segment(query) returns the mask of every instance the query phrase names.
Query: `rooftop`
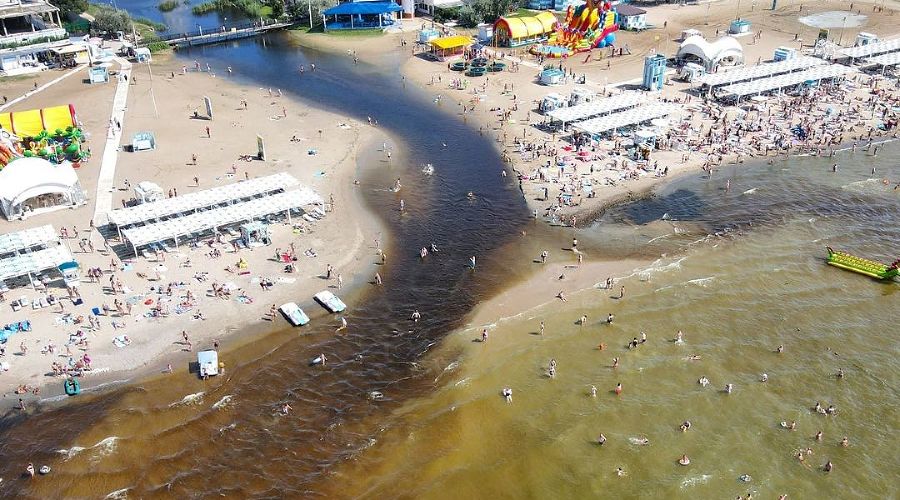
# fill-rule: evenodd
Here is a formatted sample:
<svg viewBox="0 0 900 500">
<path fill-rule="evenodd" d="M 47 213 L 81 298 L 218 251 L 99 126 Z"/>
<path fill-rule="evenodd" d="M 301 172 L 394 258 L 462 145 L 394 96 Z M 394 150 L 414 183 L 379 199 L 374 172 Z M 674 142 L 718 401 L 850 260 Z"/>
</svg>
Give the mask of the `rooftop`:
<svg viewBox="0 0 900 500">
<path fill-rule="evenodd" d="M 0 19 L 5 19 L 25 16 L 31 14 L 51 12 L 56 12 L 60 9 L 44 1 L 36 0 L 24 0 L 14 3 L 7 3 L 0 1 Z"/>
</svg>

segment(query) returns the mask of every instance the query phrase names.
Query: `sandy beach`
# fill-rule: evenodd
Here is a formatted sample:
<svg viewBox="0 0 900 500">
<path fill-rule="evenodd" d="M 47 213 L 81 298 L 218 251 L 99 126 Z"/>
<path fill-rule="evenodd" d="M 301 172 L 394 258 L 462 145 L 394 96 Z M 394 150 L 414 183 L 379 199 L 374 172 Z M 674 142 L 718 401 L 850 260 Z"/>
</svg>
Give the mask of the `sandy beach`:
<svg viewBox="0 0 900 500">
<path fill-rule="evenodd" d="M 240 84 L 223 68 L 182 71 L 181 63 L 166 57 L 154 62 L 152 81 L 147 66 L 133 72 L 122 130 L 123 144 L 136 132 L 151 131 L 159 146 L 153 151 L 119 153 L 111 205 L 116 209 L 135 195 L 128 187 L 149 179 L 174 196 L 285 171 L 320 194 L 328 204 L 327 216 L 315 222 L 302 221 L 302 230 L 285 223 L 273 225 L 271 246 L 234 252 L 231 243 L 190 248 L 186 245 L 155 258 L 135 257 L 115 240 L 109 242 L 119 255 L 104 250 L 103 237 L 89 227 L 95 204 L 100 155 L 109 131 L 114 84 L 87 86 L 77 74 L 16 104 L 11 111 L 71 102 L 87 132 L 94 157 L 77 172 L 89 198 L 88 206 L 3 223 L 5 232 L 48 223 L 70 235 L 65 241 L 84 270 L 99 267 L 104 273 L 95 283 L 85 277 L 79 291 L 85 304 L 74 308 L 66 297 L 61 306 L 6 315 L 11 320 L 30 319 L 33 331 L 9 341 L 5 357 L 10 369 L 0 374 L 0 387 L 8 409 L 22 396 L 27 404 L 62 392 L 62 377 L 53 375 L 50 365 L 89 357 L 92 368 L 84 373 L 83 387 L 168 369 L 182 370 L 199 349 L 243 343 L 248 339 L 229 338 L 255 324 L 287 325 L 281 315 L 269 316 L 271 306 L 294 300 L 316 321 L 331 321 L 312 300 L 312 294 L 327 288 L 341 295 L 372 279 L 378 259 L 375 242 L 387 245 L 378 221 L 363 207 L 355 181 L 363 175 L 356 162 L 363 148 L 378 147 L 391 140 L 377 128 L 309 107 L 277 89 L 264 89 Z M 287 275 L 274 256 L 277 249 L 296 248 L 296 272 Z M 191 303 L 166 317 L 146 316 L 157 300 L 172 306 Z M 240 155 L 256 155 L 256 134 L 266 138 L 267 161 L 241 161 Z M 22 78 L 3 87 L 10 97 L 31 89 L 34 80 Z M 86 319 L 91 308 L 106 305 L 113 311 L 99 318 L 99 328 L 89 328 Z M 194 119 L 194 110 L 204 113 L 203 96 L 213 99 L 214 120 Z M 217 299 L 210 291 L 213 283 L 233 287 L 229 296 Z M 86 334 L 87 344 L 70 345 L 70 335 L 79 330 Z M 230 272 L 240 258 L 246 261 L 250 272 L 240 275 Z M 14 395 L 20 386 L 43 387 L 40 394 Z M 28 290 L 13 290 L 7 300 L 24 295 L 34 300 L 41 294 Z M 114 299 L 129 304 L 130 314 L 115 312 Z M 87 237 L 96 251 L 81 252 L 79 242 Z M 110 286 L 112 276 L 123 285 L 115 295 Z M 268 291 L 259 286 L 263 277 L 275 282 Z M 38 75 L 39 84 L 54 77 L 55 71 Z M 335 269 L 330 280 L 323 279 L 329 263 Z M 183 341 L 182 330 L 188 334 L 189 344 Z M 49 291 L 65 296 L 65 289 Z"/>
<path fill-rule="evenodd" d="M 829 147 L 815 144 L 795 144 L 788 150 L 767 150 L 750 139 L 758 136 L 761 144 L 771 140 L 771 129 L 741 136 L 742 147 L 723 148 L 717 136 L 730 133 L 718 121 L 723 114 L 735 121 L 737 108 L 705 103 L 688 92 L 690 84 L 675 80 L 673 72 L 661 92 L 649 95 L 650 100 L 682 103 L 681 118 L 672 120 L 672 133 L 643 164 L 626 159 L 619 140 L 605 140 L 577 149 L 564 134 L 552 133 L 534 126 L 546 120 L 537 110 L 541 99 L 550 92 L 566 96 L 576 89 L 588 89 L 599 96 L 614 96 L 639 86 L 645 55 L 658 51 L 671 56 L 677 49 L 682 28 L 697 28 L 709 41 L 724 35 L 736 13 L 752 23 L 752 35 L 739 37 L 747 66 L 770 60 L 776 47 L 811 48 L 819 28 L 798 22 L 798 17 L 848 8 L 840 2 L 824 2 L 811 6 L 781 5 L 776 11 L 745 5 L 737 12 L 731 3 L 715 2 L 698 6 L 662 5 L 648 9 L 647 22 L 654 28 L 641 32 L 618 31 L 618 45 L 628 47 L 630 54 L 604 58 L 605 51 L 569 58 L 544 61 L 586 80 L 586 84 L 576 84 L 573 77 L 561 85 L 546 86 L 536 83 L 541 67 L 536 57 L 522 49 L 489 49 L 487 54 L 520 64 L 517 70 L 493 73 L 483 78 L 471 78 L 449 70 L 447 62 L 433 62 L 416 51 L 403 67 L 404 74 L 455 106 L 464 120 L 471 120 L 486 134 L 495 138 L 512 171 L 522 179 L 521 188 L 530 208 L 540 218 L 554 224 L 582 226 L 591 222 L 609 205 L 646 196 L 668 176 L 704 169 L 714 172 L 722 165 L 740 163 L 751 157 L 806 153 L 827 155 Z M 898 92 L 883 81 L 879 88 L 868 75 L 851 75 L 854 84 L 841 92 L 841 98 L 804 104 L 820 114 L 837 105 L 855 120 L 841 128 L 840 141 L 834 138 L 831 149 L 858 142 L 860 146 L 886 133 L 875 128 L 878 118 L 863 111 L 855 104 L 870 100 L 873 86 L 885 91 L 883 103 L 897 102 Z M 872 3 L 859 3 L 859 12 L 865 17 L 865 30 L 889 38 L 895 36 L 894 10 L 873 14 Z M 776 126 L 784 132 L 804 119 L 802 114 L 795 115 L 784 98 L 772 98 L 767 109 L 774 110 L 780 104 L 791 114 Z M 861 29 L 847 27 L 845 44 Z M 581 185 L 591 185 L 591 197 L 581 192 Z M 757 114 L 749 113 L 745 123 L 750 124 Z M 562 192 L 571 195 L 571 200 L 561 200 Z"/>
<path fill-rule="evenodd" d="M 98 330 L 89 330 L 88 347 L 64 349 L 70 330 L 83 330 L 76 322 L 82 311 L 38 311 L 27 314 L 36 328 L 29 338 L 9 343 L 10 371 L 3 373 L 1 390 L 9 396 L 19 386 L 37 387 L 55 380 L 45 376 L 51 362 L 79 358 L 89 351 L 92 368 L 87 377 L 144 367 L 151 371 L 164 369 L 172 360 L 188 358 L 180 330 L 186 330 L 193 350 L 224 340 L 242 325 L 267 320 L 270 307 L 292 299 L 309 311 L 313 292 L 335 283 L 321 279 L 329 263 L 347 284 L 369 281 L 377 258 L 374 241 L 384 239 L 377 221 L 363 209 L 354 180 L 360 177 L 355 161 L 363 148 L 390 141 L 377 128 L 303 105 L 279 90 L 237 84 L 227 68 L 207 68 L 201 61 L 186 65 L 164 56 L 151 66 L 133 67 L 122 134 L 124 144 L 135 132 L 153 131 L 159 146 L 155 151 L 119 154 L 110 208 L 119 207 L 133 196 L 129 186 L 151 179 L 174 196 L 255 177 L 286 171 L 335 205 L 327 217 L 294 234 L 287 226 L 275 226 L 272 248 L 231 254 L 230 245 L 222 245 L 221 265 L 197 267 L 196 262 L 206 260 L 213 247 L 173 252 L 164 263 L 142 258 L 113 259 L 89 224 L 94 209 L 100 153 L 110 132 L 114 84 L 87 87 L 76 74 L 9 107 L 12 111 L 71 102 L 79 113 L 94 157 L 78 174 L 90 198 L 87 207 L 3 224 L 8 231 L 50 222 L 58 229 L 87 232 L 97 253 L 77 253 L 78 238 L 67 241 L 84 268 L 104 269 L 103 278 L 81 288 L 85 311 L 113 300 L 107 282 L 112 274 L 129 290 L 127 301 L 136 306 L 126 317 L 103 317 Z M 651 9 L 648 21 L 657 28 L 639 33 L 621 32 L 621 42 L 632 54 L 613 58 L 609 67 L 601 56 L 563 63 L 563 68 L 585 76 L 588 84 L 547 87 L 534 83 L 540 67 L 533 57 L 518 49 L 497 54 L 520 63 L 518 70 L 450 86 L 460 75 L 400 44 L 419 23 L 405 22 L 404 32 L 363 39 L 298 34 L 299 43 L 340 52 L 352 51 L 366 58 L 397 50 L 405 77 L 438 96 L 440 106 L 456 107 L 462 119 L 495 139 L 535 216 L 555 224 L 584 226 L 613 204 L 645 196 L 669 177 L 706 168 L 712 173 L 719 165 L 741 162 L 756 154 L 751 149 L 718 149 L 715 142 L 694 140 L 679 150 L 664 147 L 652 153 L 652 166 L 621 163 L 617 141 L 602 141 L 589 148 L 588 161 L 567 161 L 576 150 L 560 137 L 532 125 L 542 120 L 535 107 L 549 91 L 565 94 L 578 87 L 612 95 L 640 76 L 643 55 L 652 50 L 673 51 L 681 28 L 696 26 L 697 7 L 661 6 Z M 767 59 L 778 45 L 798 45 L 814 37 L 816 29 L 808 26 L 797 33 L 794 8 L 786 5 L 775 14 L 759 9 L 741 13 L 762 36 L 742 38 L 747 63 Z M 188 328 L 176 325 L 178 318 L 144 319 L 145 302 L 167 283 L 182 283 L 165 300 L 200 297 L 190 308 Z M 300 258 L 298 273 L 276 279 L 271 291 L 257 289 L 260 279 L 281 275 L 280 265 L 271 258 L 276 247 L 313 251 L 317 257 Z M 721 107 L 687 103 L 683 126 L 699 137 L 714 131 Z M 61 75 L 56 71 L 4 82 L 3 93 L 14 98 Z M 725 29 L 734 12 L 725 4 L 710 4 L 702 31 L 709 37 Z M 233 285 L 240 305 L 206 296 L 212 283 Z M 671 81 L 655 99 L 685 101 L 687 84 Z M 873 16 L 865 29 L 883 35 L 890 34 L 892 16 Z M 255 154 L 257 133 L 266 138 L 267 161 L 240 161 L 239 156 Z M 584 286 L 606 271 L 605 264 L 589 263 L 578 275 Z M 845 141 L 861 138 L 874 122 L 874 115 L 851 125 Z M 225 270 L 239 258 L 247 259 L 252 273 L 237 278 Z M 593 196 L 576 195 L 563 204 L 560 192 L 571 192 L 586 182 L 593 186 Z M 870 90 L 864 77 L 844 102 L 864 100 Z M 204 120 L 204 95 L 213 99 L 214 120 Z M 565 162 L 569 170 L 563 175 L 541 165 Z M 131 345 L 116 349 L 113 338 L 127 335 Z M 543 301 L 555 285 L 541 285 Z M 200 270 L 211 273 L 202 283 L 195 278 Z M 839 7 L 838 3 L 816 6 L 821 11 Z M 192 319 L 201 309 L 204 321 Z M 617 271 L 627 270 L 620 263 L 612 267 Z"/>
</svg>

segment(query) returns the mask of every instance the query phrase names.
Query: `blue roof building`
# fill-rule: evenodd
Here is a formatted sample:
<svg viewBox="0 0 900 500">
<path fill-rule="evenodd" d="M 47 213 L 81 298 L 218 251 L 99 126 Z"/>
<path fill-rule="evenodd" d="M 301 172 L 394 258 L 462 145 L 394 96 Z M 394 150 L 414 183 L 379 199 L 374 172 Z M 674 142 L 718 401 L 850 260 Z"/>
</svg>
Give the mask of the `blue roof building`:
<svg viewBox="0 0 900 500">
<path fill-rule="evenodd" d="M 401 5 L 388 1 L 351 1 L 342 3 L 323 12 L 324 30 L 382 28 L 392 26 L 395 21 L 395 13 L 402 11 Z"/>
</svg>

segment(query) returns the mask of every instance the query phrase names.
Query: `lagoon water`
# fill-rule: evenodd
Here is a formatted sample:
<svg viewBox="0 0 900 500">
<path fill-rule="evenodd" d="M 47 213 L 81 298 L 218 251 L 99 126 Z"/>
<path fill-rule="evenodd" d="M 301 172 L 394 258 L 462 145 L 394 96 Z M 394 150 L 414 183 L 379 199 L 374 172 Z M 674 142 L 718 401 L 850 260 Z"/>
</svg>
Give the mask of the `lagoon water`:
<svg viewBox="0 0 900 500">
<path fill-rule="evenodd" d="M 572 296 L 564 306 L 554 302 L 493 325 L 489 344 L 472 343 L 482 326 L 464 324 L 473 306 L 530 272 L 531 252 L 516 235 L 530 221 L 514 182 L 499 177 L 500 161 L 491 143 L 421 91 L 403 87 L 388 54 L 383 64 L 354 66 L 347 58 L 299 48 L 282 35 L 188 52 L 184 57 L 232 67 L 261 87 L 279 87 L 310 102 L 361 118 L 371 115 L 398 140 L 396 164 L 385 167 L 377 154 L 360 160 L 368 202 L 390 229 L 392 264 L 385 293 L 351 296 L 350 325 L 366 325 L 336 339 L 326 318 L 301 337 L 287 330 L 228 354 L 229 373 L 208 384 L 186 376 L 145 382 L 33 417 L 2 422 L 0 494 L 39 498 L 224 496 L 229 497 L 549 497 L 628 496 L 725 497 L 753 491 L 762 495 L 874 497 L 896 497 L 895 472 L 900 465 L 891 445 L 898 426 L 898 331 L 893 312 L 900 303 L 900 285 L 880 283 L 823 265 L 824 245 L 887 261 L 898 258 L 900 193 L 878 179 L 900 179 L 900 147 L 887 145 L 876 158 L 841 152 L 839 173 L 830 174 L 828 159 L 804 158 L 722 169 L 710 181 L 695 174 L 678 180 L 651 199 L 618 207 L 578 235 L 590 257 L 650 256 L 660 260 L 629 277 L 627 298 L 614 301 L 609 290 L 589 289 Z M 55 472 L 46 481 L 14 481 L 26 461 L 50 464 Z M 407 200 L 409 215 L 398 215 L 395 195 L 385 190 L 398 175 L 416 196 Z M 542 241 L 567 241 L 572 232 L 534 227 L 528 233 Z M 423 265 L 414 250 L 435 240 L 445 251 Z M 320 352 L 329 352 L 328 370 L 310 369 L 305 362 Z M 285 70 L 313 60 L 320 69 L 301 78 Z M 837 406 L 838 415 L 826 417 L 809 411 L 816 401 Z M 632 352 L 623 346 L 643 330 L 650 340 Z M 815 450 L 804 467 L 792 455 L 799 447 Z M 544 371 L 551 357 L 559 362 L 557 378 L 549 381 Z M 288 419 L 275 415 L 285 399 L 296 409 Z M 422 311 L 423 321 L 414 326 L 406 320 L 413 306 Z M 514 388 L 513 402 L 507 405 L 498 393 L 505 385 Z M 416 173 L 428 161 L 438 170 L 430 179 Z M 471 254 L 479 255 L 477 273 L 463 267 Z M 686 334 L 684 346 L 669 342 L 680 328 Z M 794 433 L 778 427 L 781 420 L 797 420 Z M 541 319 L 547 323 L 547 336 L 533 335 Z M 692 458 L 689 468 L 675 464 L 683 452 Z M 829 476 L 819 468 L 829 458 L 836 466 Z M 602 448 L 592 442 L 602 431 L 609 439 Z M 704 374 L 713 383 L 704 390 L 695 381 Z M 585 327 L 572 324 L 583 313 L 591 318 Z M 625 387 L 619 398 L 609 393 L 618 381 Z M 685 418 L 694 424 L 688 433 L 677 431 Z M 601 323 L 610 311 L 617 316 L 612 327 Z M 849 449 L 836 445 L 843 434 L 851 438 Z M 730 396 L 719 392 L 727 382 L 736 385 Z M 833 376 L 839 366 L 848 374 L 842 381 Z M 811 438 L 818 429 L 825 433 L 821 444 Z M 466 200 L 466 191 L 476 190 L 477 201 Z M 632 444 L 643 436 L 650 445 Z M 877 180 L 868 174 L 878 164 Z M 729 178 L 731 192 L 720 189 Z"/>
</svg>

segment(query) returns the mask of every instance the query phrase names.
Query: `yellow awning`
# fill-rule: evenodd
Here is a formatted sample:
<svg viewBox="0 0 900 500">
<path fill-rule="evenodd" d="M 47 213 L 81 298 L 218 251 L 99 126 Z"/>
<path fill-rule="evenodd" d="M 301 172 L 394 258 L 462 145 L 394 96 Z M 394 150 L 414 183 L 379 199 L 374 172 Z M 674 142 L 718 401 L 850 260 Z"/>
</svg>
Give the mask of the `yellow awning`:
<svg viewBox="0 0 900 500">
<path fill-rule="evenodd" d="M 497 23 L 505 23 L 509 30 L 509 38 L 515 39 L 530 38 L 538 36 L 552 31 L 554 25 L 557 21 L 554 15 L 549 12 L 541 12 L 537 16 L 515 17 L 503 17 Z"/>
<path fill-rule="evenodd" d="M 519 19 L 521 19 L 525 24 L 527 26 L 528 36 L 531 37 L 542 34 L 544 31 L 543 26 L 537 18 L 533 17 L 523 17 Z"/>
<path fill-rule="evenodd" d="M 463 47 L 472 44 L 472 40 L 470 37 L 459 35 L 446 37 L 431 40 L 430 44 L 434 47 L 442 50 Z"/>
<path fill-rule="evenodd" d="M 544 32 L 548 32 L 552 31 L 554 26 L 557 22 L 557 18 L 550 12 L 545 11 L 536 15 L 535 17 L 542 25 L 544 29 Z"/>
<path fill-rule="evenodd" d="M 526 24 L 522 18 L 502 18 L 505 22 L 509 28 L 510 38 L 515 39 L 528 37 L 528 28 Z"/>
</svg>

